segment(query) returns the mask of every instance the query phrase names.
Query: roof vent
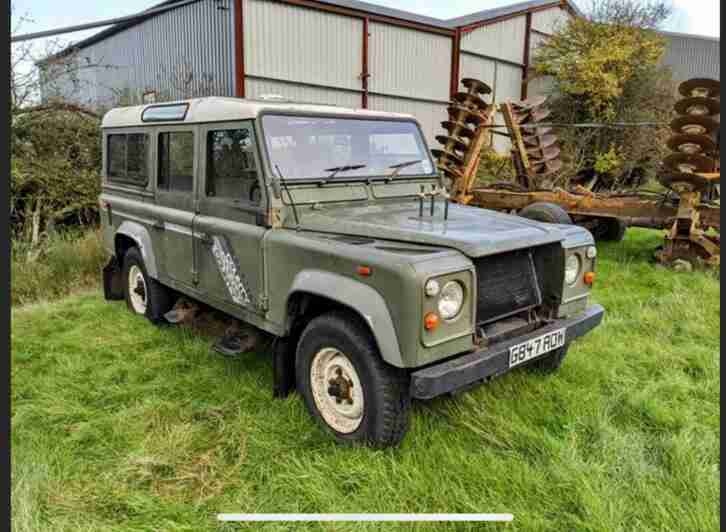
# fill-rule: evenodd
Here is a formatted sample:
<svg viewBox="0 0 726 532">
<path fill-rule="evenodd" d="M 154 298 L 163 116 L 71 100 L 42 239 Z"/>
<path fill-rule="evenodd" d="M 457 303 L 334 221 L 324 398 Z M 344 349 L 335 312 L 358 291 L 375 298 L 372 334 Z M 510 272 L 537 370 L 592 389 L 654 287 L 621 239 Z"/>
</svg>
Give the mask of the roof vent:
<svg viewBox="0 0 726 532">
<path fill-rule="evenodd" d="M 290 102 L 291 100 L 290 99 L 278 94 L 265 94 L 258 96 L 259 100 L 267 101 L 286 102 Z"/>
</svg>

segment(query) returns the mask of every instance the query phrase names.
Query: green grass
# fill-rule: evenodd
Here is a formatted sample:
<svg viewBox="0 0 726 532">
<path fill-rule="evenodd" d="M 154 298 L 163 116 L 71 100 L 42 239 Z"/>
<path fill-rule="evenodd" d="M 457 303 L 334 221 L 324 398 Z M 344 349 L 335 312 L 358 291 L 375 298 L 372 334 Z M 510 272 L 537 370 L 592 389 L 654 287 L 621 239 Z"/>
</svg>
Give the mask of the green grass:
<svg viewBox="0 0 726 532">
<path fill-rule="evenodd" d="M 15 241 L 11 247 L 11 277 L 12 281 L 11 298 L 12 306 L 57 299 L 80 290 L 98 286 L 102 269 L 108 257 L 103 248 L 100 232 L 95 229 L 83 232 L 75 231 L 55 234 L 30 252 L 27 244 Z"/>
<path fill-rule="evenodd" d="M 600 275 L 594 297 L 609 311 L 602 326 L 573 347 L 561 372 L 548 378 L 519 370 L 463 395 L 414 405 L 411 430 L 400 449 L 381 451 L 336 445 L 311 422 L 298 395 L 283 401 L 271 400 L 271 362 L 266 353 L 244 355 L 240 360 L 227 360 L 210 353 L 210 340 L 177 328 L 156 328 L 127 312 L 123 303 L 105 303 L 98 293 L 76 295 L 57 303 L 33 305 L 13 310 L 12 332 L 12 489 L 14 530 L 216 530 L 216 512 L 513 512 L 516 518 L 509 530 L 716 531 L 720 523 L 720 376 L 720 279 L 711 273 L 678 274 L 655 266 L 648 261 L 659 240 L 659 233 L 633 230 L 622 245 L 601 245 Z M 385 528 L 400 530 L 482 530 L 478 525 L 408 525 Z M 379 530 L 379 525 L 314 524 L 312 530 Z M 308 527 L 281 525 L 231 527 L 227 530 L 302 530 Z"/>
</svg>

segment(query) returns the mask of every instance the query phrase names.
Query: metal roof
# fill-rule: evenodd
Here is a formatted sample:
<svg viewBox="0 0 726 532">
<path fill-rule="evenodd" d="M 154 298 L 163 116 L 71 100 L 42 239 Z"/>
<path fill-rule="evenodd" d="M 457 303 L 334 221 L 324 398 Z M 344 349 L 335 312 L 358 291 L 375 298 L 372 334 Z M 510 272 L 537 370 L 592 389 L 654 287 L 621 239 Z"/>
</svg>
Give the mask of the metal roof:
<svg viewBox="0 0 726 532">
<path fill-rule="evenodd" d="M 304 114 L 330 114 L 338 116 L 371 117 L 376 117 L 417 120 L 412 115 L 350 108 L 327 105 L 313 104 L 304 104 L 284 101 L 278 102 L 270 100 L 259 100 L 224 97 L 205 97 L 158 104 L 149 104 L 137 106 L 113 108 L 103 116 L 101 128 L 109 128 L 151 126 L 162 124 L 180 124 L 216 122 L 224 122 L 255 119 L 263 112 L 267 111 L 288 112 Z M 149 108 L 170 106 L 188 104 L 188 110 L 183 121 L 175 121 L 163 122 L 159 121 L 149 122 L 142 121 L 142 113 Z"/>
<path fill-rule="evenodd" d="M 445 20 L 416 14 L 410 12 L 373 4 L 358 0 L 315 0 L 319 3 L 361 12 L 365 14 L 373 14 L 429 26 L 436 28 L 452 30 L 458 27 L 481 22 L 538 8 L 547 5 L 557 4 L 557 0 L 532 0 L 521 2 L 498 8 L 485 10 L 461 17 Z M 114 25 L 76 43 L 59 53 L 47 58 L 58 57 L 72 50 L 80 49 L 100 41 L 137 24 L 148 18 L 142 16 L 135 20 Z M 183 0 L 166 0 L 144 11 L 150 11 L 168 5 L 180 2 Z M 564 0 L 564 3 L 571 7 L 576 12 L 580 12 L 576 5 L 570 0 Z M 148 15 L 152 17 L 156 15 Z"/>
</svg>

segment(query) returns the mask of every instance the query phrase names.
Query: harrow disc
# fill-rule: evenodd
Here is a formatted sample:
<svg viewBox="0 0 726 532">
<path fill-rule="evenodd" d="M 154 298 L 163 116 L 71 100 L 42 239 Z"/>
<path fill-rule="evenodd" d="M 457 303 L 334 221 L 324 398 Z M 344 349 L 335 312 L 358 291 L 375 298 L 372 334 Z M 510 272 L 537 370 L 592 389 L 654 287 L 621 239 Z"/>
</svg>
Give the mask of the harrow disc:
<svg viewBox="0 0 726 532">
<path fill-rule="evenodd" d="M 481 94 L 486 95 L 491 94 L 492 90 L 490 86 L 483 82 L 479 80 L 471 78 L 464 78 L 461 83 L 473 94 Z"/>
<path fill-rule="evenodd" d="M 716 80 L 704 78 L 696 78 L 683 82 L 679 87 L 679 91 L 681 95 L 687 98 L 694 97 L 700 97 L 720 99 L 720 82 Z"/>
<path fill-rule="evenodd" d="M 462 93 L 461 92 L 455 94 L 453 99 L 458 103 L 469 108 L 481 111 L 485 111 L 489 108 L 489 104 L 476 94 Z"/>
<path fill-rule="evenodd" d="M 546 161 L 550 161 L 556 159 L 560 156 L 561 152 L 560 148 L 554 145 L 546 148 L 541 148 L 531 149 L 527 150 L 529 157 L 530 162 L 535 163 L 533 162 L 539 161 L 543 162 Z"/>
<path fill-rule="evenodd" d="M 481 124 L 484 120 L 482 116 L 477 112 L 472 111 L 471 109 L 460 105 L 452 105 L 447 108 L 451 120 L 457 122 L 461 122 L 477 126 Z"/>
<path fill-rule="evenodd" d="M 459 137 L 455 137 L 443 135 L 438 135 L 440 136 L 436 136 L 436 140 L 442 145 L 453 149 L 459 152 L 464 153 L 468 150 L 468 145 L 462 141 Z"/>
<path fill-rule="evenodd" d="M 719 100 L 701 97 L 690 97 L 678 101 L 675 105 L 676 112 L 681 115 L 702 116 L 712 116 L 720 114 L 720 104 Z"/>
<path fill-rule="evenodd" d="M 536 177 L 546 177 L 558 172 L 562 169 L 563 165 L 562 161 L 558 159 L 547 161 L 537 162 L 531 163 Z"/>
<path fill-rule="evenodd" d="M 667 188 L 679 192 L 687 191 L 702 192 L 706 192 L 714 183 L 700 175 L 691 173 L 675 172 L 667 174 L 657 177 L 660 183 Z"/>
<path fill-rule="evenodd" d="M 448 131 L 449 136 L 453 136 L 465 138 L 470 140 L 474 138 L 475 132 L 464 123 L 462 122 L 449 121 L 445 121 L 441 123 L 442 127 Z"/>
<path fill-rule="evenodd" d="M 540 148 L 540 149 L 549 147 L 557 143 L 557 136 L 550 134 L 539 136 L 540 135 L 531 136 L 527 136 L 523 137 L 523 141 L 526 147 L 531 148 Z"/>
<path fill-rule="evenodd" d="M 463 166 L 465 163 L 464 159 L 452 151 L 436 149 L 432 149 L 431 151 L 434 156 L 438 161 L 441 164 L 459 166 Z"/>
<path fill-rule="evenodd" d="M 670 170 L 681 173 L 707 173 L 714 171 L 715 162 L 713 159 L 699 154 L 673 153 L 664 160 L 664 165 Z"/>
<path fill-rule="evenodd" d="M 716 143 L 709 137 L 705 135 L 683 134 L 679 134 L 669 138 L 667 145 L 673 151 L 688 154 L 708 154 L 713 153 L 716 149 Z"/>
<path fill-rule="evenodd" d="M 670 124 L 672 130 L 677 133 L 700 135 L 707 135 L 718 129 L 719 123 L 712 118 L 706 116 L 692 115 L 676 117 Z"/>
<path fill-rule="evenodd" d="M 522 101 L 512 102 L 511 104 L 513 109 L 517 111 L 521 111 L 528 110 L 542 106 L 546 102 L 547 98 L 546 96 L 538 96 Z"/>
<path fill-rule="evenodd" d="M 460 170 L 453 166 L 445 164 L 438 164 L 438 169 L 443 173 L 445 177 L 449 179 L 453 182 L 458 180 L 462 178 L 462 174 Z"/>
<path fill-rule="evenodd" d="M 523 135 L 528 137 L 535 136 L 543 136 L 552 133 L 553 129 L 552 127 L 538 127 L 535 123 L 530 125 L 523 125 L 519 128 L 522 130 Z"/>
</svg>

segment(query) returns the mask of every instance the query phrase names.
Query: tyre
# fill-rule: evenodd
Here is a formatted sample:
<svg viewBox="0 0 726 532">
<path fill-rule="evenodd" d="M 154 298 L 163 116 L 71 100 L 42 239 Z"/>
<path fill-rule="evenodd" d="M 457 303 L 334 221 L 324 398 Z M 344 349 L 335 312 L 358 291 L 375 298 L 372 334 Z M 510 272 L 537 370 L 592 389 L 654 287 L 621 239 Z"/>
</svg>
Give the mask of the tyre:
<svg viewBox="0 0 726 532">
<path fill-rule="evenodd" d="M 608 218 L 601 221 L 602 227 L 600 231 L 600 239 L 604 241 L 620 242 L 623 240 L 627 230 L 627 225 L 622 220 L 615 218 Z"/>
<path fill-rule="evenodd" d="M 174 300 L 172 291 L 148 275 L 143 259 L 137 247 L 131 247 L 125 255 L 123 261 L 124 296 L 128 307 L 131 312 L 144 316 L 154 323 L 164 323 L 164 314 L 171 310 Z"/>
<path fill-rule="evenodd" d="M 519 212 L 519 216 L 532 220 L 547 223 L 572 225 L 572 220 L 565 210 L 555 204 L 543 202 L 534 203 L 526 207 Z"/>
<path fill-rule="evenodd" d="M 313 319 L 302 332 L 296 351 L 296 384 L 312 417 L 340 441 L 364 443 L 376 447 L 388 447 L 398 445 L 407 431 L 410 403 L 408 376 L 405 371 L 393 367 L 384 362 L 368 329 L 355 314 L 344 312 L 331 312 Z"/>
<path fill-rule="evenodd" d="M 526 367 L 529 369 L 539 373 L 548 374 L 554 373 L 559 370 L 563 363 L 568 351 L 569 346 L 566 345 L 541 358 L 536 360 Z"/>
</svg>

